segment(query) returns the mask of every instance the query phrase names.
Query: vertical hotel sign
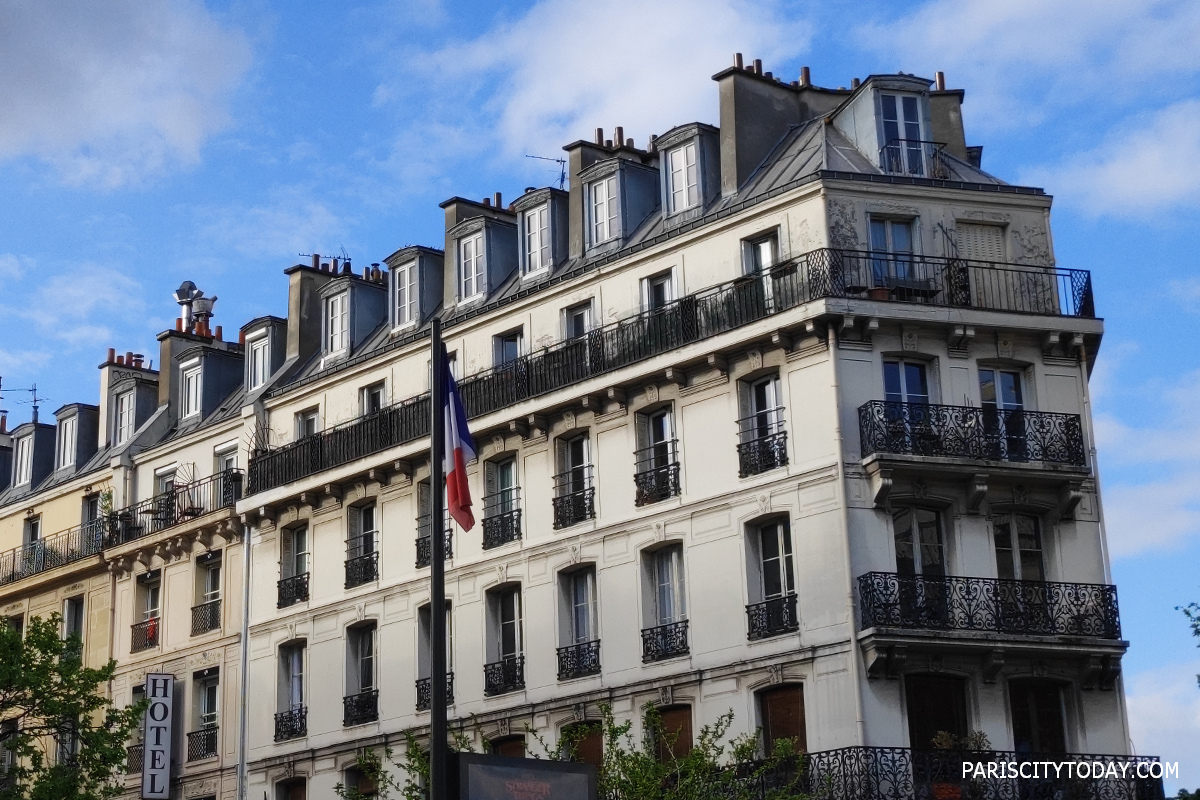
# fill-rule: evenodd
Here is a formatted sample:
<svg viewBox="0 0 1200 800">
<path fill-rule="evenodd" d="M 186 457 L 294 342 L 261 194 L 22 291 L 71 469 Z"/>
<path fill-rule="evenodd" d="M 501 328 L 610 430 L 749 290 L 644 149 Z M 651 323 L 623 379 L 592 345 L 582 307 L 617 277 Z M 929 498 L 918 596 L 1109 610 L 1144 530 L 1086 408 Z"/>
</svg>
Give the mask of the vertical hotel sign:
<svg viewBox="0 0 1200 800">
<path fill-rule="evenodd" d="M 149 702 L 143 721 L 144 741 L 141 798 L 148 800 L 169 800 L 173 720 L 174 678 L 173 674 L 147 673 L 146 678 L 146 696 Z"/>
</svg>

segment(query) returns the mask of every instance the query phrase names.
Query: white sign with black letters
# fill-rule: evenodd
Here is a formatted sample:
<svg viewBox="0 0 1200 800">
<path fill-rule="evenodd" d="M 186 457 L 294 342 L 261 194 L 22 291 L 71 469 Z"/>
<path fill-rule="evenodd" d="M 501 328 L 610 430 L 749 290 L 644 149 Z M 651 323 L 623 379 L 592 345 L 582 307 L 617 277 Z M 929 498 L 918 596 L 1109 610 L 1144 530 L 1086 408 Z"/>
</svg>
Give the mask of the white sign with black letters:
<svg viewBox="0 0 1200 800">
<path fill-rule="evenodd" d="M 150 703 L 145 713 L 143 725 L 144 735 L 144 757 L 142 774 L 141 797 L 147 800 L 169 800 L 172 741 L 174 685 L 175 679 L 172 674 L 148 673 L 146 677 L 146 697 Z"/>
</svg>

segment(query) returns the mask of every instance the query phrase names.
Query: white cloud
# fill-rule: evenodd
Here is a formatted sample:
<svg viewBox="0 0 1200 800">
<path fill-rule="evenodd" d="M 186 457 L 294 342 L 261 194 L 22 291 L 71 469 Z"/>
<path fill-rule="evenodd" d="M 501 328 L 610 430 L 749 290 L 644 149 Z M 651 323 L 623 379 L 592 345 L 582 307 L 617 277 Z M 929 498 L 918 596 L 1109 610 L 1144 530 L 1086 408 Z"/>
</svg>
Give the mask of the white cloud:
<svg viewBox="0 0 1200 800">
<path fill-rule="evenodd" d="M 269 259 L 291 258 L 320 246 L 340 244 L 333 239 L 345 234 L 346 227 L 342 219 L 310 189 L 292 187 L 275 191 L 266 203 L 255 206 L 239 205 L 199 210 L 202 223 L 201 235 L 221 248 L 230 249 L 244 256 Z"/>
<path fill-rule="evenodd" d="M 4 24 L 0 26 L 0 108 L 20 110 L 0 115 L 0 160 L 29 155 L 52 163 L 67 182 L 118 186 L 175 165 L 195 163 L 205 140 L 228 124 L 227 96 L 250 64 L 250 46 L 242 33 L 221 25 L 197 0 L 114 0 L 100 4 L 86 0 L 62 0 L 51 7 L 29 0 L 4 3 Z"/>
<path fill-rule="evenodd" d="M 30 270 L 33 264 L 32 259 L 14 254 L 6 253 L 0 255 L 0 278 L 5 278 L 15 281 L 19 280 L 24 274 Z"/>
<path fill-rule="evenodd" d="M 1197 675 L 1200 671 L 1200 660 L 1189 663 L 1172 664 L 1126 676 L 1125 682 L 1130 733 L 1136 754 L 1157 755 L 1165 762 L 1179 762 L 1181 782 L 1167 784 L 1167 797 L 1172 796 L 1177 788 L 1194 788 L 1200 781 L 1196 770 L 1200 765 L 1196 759 L 1196 743 L 1200 741 L 1200 690 L 1197 686 Z"/>
</svg>

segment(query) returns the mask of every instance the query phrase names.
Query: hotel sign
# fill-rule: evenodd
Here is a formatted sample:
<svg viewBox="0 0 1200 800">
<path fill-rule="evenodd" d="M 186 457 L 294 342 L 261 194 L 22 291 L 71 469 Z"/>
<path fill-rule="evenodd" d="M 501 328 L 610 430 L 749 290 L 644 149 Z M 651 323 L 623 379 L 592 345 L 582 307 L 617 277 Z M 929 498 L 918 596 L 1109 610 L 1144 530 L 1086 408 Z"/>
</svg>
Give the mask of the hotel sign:
<svg viewBox="0 0 1200 800">
<path fill-rule="evenodd" d="M 146 678 L 146 697 L 150 701 L 143 720 L 144 744 L 141 797 L 146 800 L 169 800 L 173 721 L 174 675 L 161 673 L 147 673 Z"/>
</svg>

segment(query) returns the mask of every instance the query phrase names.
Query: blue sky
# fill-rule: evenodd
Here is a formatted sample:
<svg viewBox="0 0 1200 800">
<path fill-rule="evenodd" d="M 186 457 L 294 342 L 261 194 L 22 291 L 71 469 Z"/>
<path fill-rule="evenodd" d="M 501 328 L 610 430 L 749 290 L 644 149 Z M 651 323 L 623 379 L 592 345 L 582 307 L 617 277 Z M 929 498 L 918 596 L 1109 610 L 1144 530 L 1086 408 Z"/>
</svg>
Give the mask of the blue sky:
<svg viewBox="0 0 1200 800">
<path fill-rule="evenodd" d="M 443 219 L 437 203 L 454 194 L 477 197 L 555 182 L 558 167 L 524 155 L 559 156 L 562 144 L 620 124 L 638 144 L 680 122 L 716 120 L 715 74 L 739 51 L 789 79 L 810 64 L 814 83 L 837 87 L 873 72 L 946 73 L 949 87 L 966 89 L 967 143 L 984 145 L 983 167 L 1007 180 L 1041 186 L 1054 195 L 1054 240 L 1059 266 L 1092 270 L 1107 332 L 1092 384 L 1110 545 L 1129 652 L 1123 664 L 1136 749 L 1182 762 L 1184 784 L 1200 787 L 1200 653 L 1175 606 L 1200 597 L 1200 414 L 1194 410 L 1200 384 L 1200 272 L 1194 244 L 1200 213 L 1200 5 L 1191 0 L 936 0 L 924 3 L 800 3 L 730 0 L 545 0 L 531 4 L 409 0 L 328 4 L 234 1 L 62 0 L 51 15 L 34 0 L 0 0 L 0 341 L 0 370 L 11 420 L 29 418 L 19 388 L 36 382 L 50 410 L 70 401 L 96 402 L 96 369 L 107 347 L 155 354 L 155 333 L 174 324 L 170 292 L 186 278 L 219 297 L 216 320 L 231 331 L 260 313 L 285 314 L 284 269 L 306 252 L 348 252 L 361 267 L 408 243 L 440 244 Z"/>
</svg>

